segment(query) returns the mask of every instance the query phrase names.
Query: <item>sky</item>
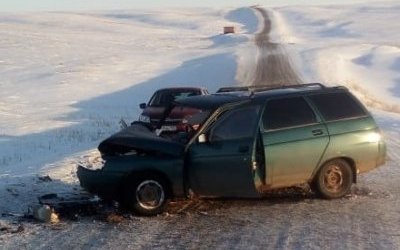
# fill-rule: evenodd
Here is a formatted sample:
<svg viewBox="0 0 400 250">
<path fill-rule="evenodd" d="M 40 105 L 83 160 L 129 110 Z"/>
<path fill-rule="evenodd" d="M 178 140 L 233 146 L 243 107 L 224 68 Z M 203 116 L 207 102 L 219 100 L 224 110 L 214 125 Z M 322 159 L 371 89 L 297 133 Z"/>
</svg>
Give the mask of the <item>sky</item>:
<svg viewBox="0 0 400 250">
<path fill-rule="evenodd" d="M 369 2 L 381 2 L 385 0 L 278 0 L 203 0 L 199 1 L 181 0 L 0 0 L 0 11 L 57 11 L 80 10 L 98 10 L 121 9 L 163 8 L 168 7 L 222 7 L 247 6 L 259 4 L 266 6 L 297 5 L 330 4 L 341 4 Z"/>
</svg>

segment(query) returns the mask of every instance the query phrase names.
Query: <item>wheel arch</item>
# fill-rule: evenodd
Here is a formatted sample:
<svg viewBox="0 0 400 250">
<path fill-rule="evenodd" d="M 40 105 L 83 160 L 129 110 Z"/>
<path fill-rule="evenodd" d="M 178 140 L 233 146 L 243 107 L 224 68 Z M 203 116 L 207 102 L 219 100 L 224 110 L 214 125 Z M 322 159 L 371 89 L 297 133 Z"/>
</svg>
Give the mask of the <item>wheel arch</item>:
<svg viewBox="0 0 400 250">
<path fill-rule="evenodd" d="M 321 163 L 318 167 L 314 172 L 310 181 L 310 183 L 312 183 L 314 182 L 317 175 L 317 174 L 324 165 L 328 162 L 335 160 L 343 160 L 348 163 L 351 168 L 352 172 L 352 179 L 353 183 L 356 183 L 357 181 L 357 170 L 355 161 L 351 158 L 346 156 L 341 156 L 339 157 L 335 157 L 328 159 Z"/>
<path fill-rule="evenodd" d="M 155 177 L 160 178 L 164 181 L 165 181 L 166 187 L 166 193 L 168 197 L 173 197 L 174 195 L 172 183 L 168 175 L 159 170 L 155 169 L 149 169 L 147 170 L 135 170 L 128 173 L 124 179 L 124 180 L 121 186 L 122 189 L 126 187 L 127 183 L 129 183 L 132 179 L 137 178 L 139 177 L 137 176 L 157 176 Z"/>
</svg>

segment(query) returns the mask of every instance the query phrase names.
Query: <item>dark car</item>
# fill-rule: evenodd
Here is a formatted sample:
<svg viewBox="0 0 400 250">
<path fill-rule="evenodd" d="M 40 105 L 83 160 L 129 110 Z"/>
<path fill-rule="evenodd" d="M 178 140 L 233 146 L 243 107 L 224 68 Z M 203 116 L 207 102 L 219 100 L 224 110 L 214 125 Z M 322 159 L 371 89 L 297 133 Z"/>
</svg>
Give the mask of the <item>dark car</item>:
<svg viewBox="0 0 400 250">
<path fill-rule="evenodd" d="M 386 148 L 374 119 L 358 100 L 345 87 L 326 87 L 320 84 L 309 84 L 262 91 L 253 90 L 248 96 L 228 95 L 210 95 L 190 97 L 174 101 L 178 105 L 210 111 L 207 118 L 200 121 L 199 128 L 184 141 L 164 138 L 156 135 L 146 127 L 136 123 L 103 141 L 98 147 L 104 161 L 104 166 L 99 170 L 91 170 L 79 165 L 77 174 L 81 184 L 84 188 L 105 198 L 117 200 L 138 214 L 153 215 L 162 212 L 169 197 L 186 197 L 192 192 L 200 196 L 213 197 L 260 197 L 268 190 L 308 183 L 313 190 L 322 197 L 330 199 L 342 197 L 348 193 L 352 184 L 356 182 L 358 174 L 374 169 L 385 162 Z"/>
<path fill-rule="evenodd" d="M 150 99 L 148 103 L 141 103 L 140 108 L 144 110 L 139 117 L 139 121 L 149 124 L 152 129 L 157 129 L 159 134 L 164 133 L 175 133 L 186 128 L 181 124 L 184 117 L 200 112 L 200 110 L 190 107 L 179 107 L 177 106 L 170 110 L 167 110 L 173 106 L 171 106 L 173 102 L 183 98 L 200 95 L 208 95 L 208 90 L 204 88 L 188 87 L 176 87 L 172 88 L 165 88 L 156 91 Z M 163 124 L 160 125 L 161 120 Z"/>
</svg>

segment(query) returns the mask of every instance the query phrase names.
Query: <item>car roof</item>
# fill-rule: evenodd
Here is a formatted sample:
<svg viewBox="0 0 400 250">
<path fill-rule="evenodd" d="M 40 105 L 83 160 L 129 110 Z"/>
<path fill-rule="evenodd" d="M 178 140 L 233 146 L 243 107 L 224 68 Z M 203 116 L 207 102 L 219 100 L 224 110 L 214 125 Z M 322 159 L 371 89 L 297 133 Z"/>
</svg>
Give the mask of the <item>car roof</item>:
<svg viewBox="0 0 400 250">
<path fill-rule="evenodd" d="M 250 89 L 250 87 L 248 86 L 230 86 L 228 87 L 222 87 L 217 90 L 216 93 L 223 93 L 230 92 L 245 91 L 249 91 Z"/>
<path fill-rule="evenodd" d="M 235 95 L 229 95 L 214 94 L 210 95 L 201 95 L 184 98 L 174 101 L 175 105 L 179 105 L 192 107 L 200 109 L 205 109 L 209 110 L 211 109 L 215 109 L 223 105 L 230 103 L 240 102 L 241 101 L 248 100 L 248 97 Z"/>
<path fill-rule="evenodd" d="M 281 88 L 274 88 L 256 91 L 252 93 L 251 98 L 257 101 L 263 101 L 269 98 L 274 97 L 279 97 L 297 95 L 315 93 L 324 93 L 340 91 L 348 91 L 348 89 L 342 86 L 327 87 L 321 84 L 301 84 L 299 85 L 285 86 Z"/>
<path fill-rule="evenodd" d="M 253 90 L 249 90 L 248 92 L 242 91 L 227 92 L 219 93 L 203 96 L 196 96 L 184 98 L 175 101 L 174 104 L 179 105 L 188 106 L 201 109 L 215 109 L 226 104 L 240 102 L 248 100 L 254 103 L 264 103 L 266 99 L 280 97 L 305 94 L 312 93 L 324 93 L 338 91 L 347 91 L 347 88 L 343 87 L 344 86 L 327 87 L 321 84 L 302 84 L 300 85 L 296 85 L 273 87 L 266 87 L 264 86 L 259 88 L 252 86 Z"/>
<path fill-rule="evenodd" d="M 156 92 L 171 91 L 178 91 L 195 90 L 205 90 L 205 88 L 203 87 L 172 87 L 168 88 L 162 88 L 157 90 Z"/>
</svg>

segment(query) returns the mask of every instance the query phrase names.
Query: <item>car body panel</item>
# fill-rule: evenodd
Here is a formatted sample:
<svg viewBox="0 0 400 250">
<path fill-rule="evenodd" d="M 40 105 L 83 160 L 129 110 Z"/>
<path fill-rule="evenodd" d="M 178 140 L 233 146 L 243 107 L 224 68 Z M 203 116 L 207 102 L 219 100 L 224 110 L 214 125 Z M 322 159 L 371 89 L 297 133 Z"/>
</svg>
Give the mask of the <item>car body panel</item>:
<svg viewBox="0 0 400 250">
<path fill-rule="evenodd" d="M 251 166 L 252 158 L 252 151 L 254 140 L 253 138 L 240 139 L 221 142 L 212 142 L 192 145 L 189 151 L 188 172 L 188 177 L 189 185 L 195 193 L 204 196 L 218 196 L 241 197 L 239 196 L 251 197 L 256 195 L 256 193 Z"/>
<path fill-rule="evenodd" d="M 265 152 L 266 166 L 266 184 L 271 188 L 289 186 L 309 181 L 314 171 L 319 165 L 322 156 L 329 142 L 329 137 L 325 125 L 321 124 L 311 124 L 313 125 L 285 129 L 274 131 L 264 131 L 263 138 Z M 317 130 L 324 131 L 319 135 L 314 135 L 312 131 Z"/>
<path fill-rule="evenodd" d="M 160 174 L 166 177 L 170 182 L 173 195 L 178 197 L 184 195 L 183 184 L 183 168 L 184 164 L 183 157 L 159 156 L 156 157 L 149 155 L 140 156 L 136 155 L 128 155 L 126 156 L 115 156 L 106 158 L 103 168 L 99 170 L 91 170 L 80 166 L 78 169 L 78 177 L 83 187 L 93 193 L 98 194 L 103 197 L 119 197 L 125 187 L 132 177 L 133 177 L 144 172 L 151 172 L 156 174 Z"/>
<path fill-rule="evenodd" d="M 124 173 L 122 172 L 105 172 L 101 169 L 92 170 L 85 167 L 79 165 L 77 171 L 77 175 L 81 186 L 88 191 L 92 193 L 100 196 L 105 199 L 118 199 L 119 195 L 120 188 L 122 184 Z"/>
<path fill-rule="evenodd" d="M 174 156 L 181 156 L 183 152 L 185 145 L 174 141 L 163 138 L 158 136 L 141 123 L 135 123 L 128 127 L 123 129 L 120 131 L 101 142 L 98 147 L 99 151 L 104 155 L 113 154 L 119 153 L 120 154 L 126 153 L 133 150 L 140 151 L 151 152 L 156 152 L 160 154 L 164 154 Z"/>
<path fill-rule="evenodd" d="M 166 109 L 166 107 L 158 107 L 146 106 L 146 107 L 143 111 L 141 115 L 149 117 L 151 122 L 154 123 L 156 123 L 162 118 L 164 113 Z"/>
<path fill-rule="evenodd" d="M 255 188 L 254 177 L 254 173 L 252 167 L 254 152 L 254 147 L 260 119 L 260 106 L 243 104 L 240 108 L 234 109 L 230 107 L 223 108 L 218 112 L 219 118 L 206 132 L 209 141 L 202 143 L 195 143 L 190 146 L 188 153 L 188 160 L 187 164 L 188 178 L 189 185 L 195 193 L 204 196 L 254 197 L 258 195 Z M 217 139 L 216 135 L 216 128 L 226 136 L 230 139 Z M 229 119 L 240 119 L 232 125 L 229 121 Z M 244 133 L 242 128 L 246 128 Z"/>
<path fill-rule="evenodd" d="M 215 110 L 227 104 L 231 104 L 240 102 L 241 101 L 248 101 L 250 97 L 246 96 L 226 95 L 215 95 L 197 96 L 181 99 L 174 102 L 179 105 L 192 107 L 200 109 L 213 110 Z"/>
<path fill-rule="evenodd" d="M 329 146 L 322 159 L 322 163 L 331 159 L 338 158 L 350 158 L 354 163 L 356 168 L 360 173 L 369 171 L 380 165 L 379 161 L 380 153 L 379 151 L 383 141 L 378 138 L 373 138 L 377 133 L 377 125 L 371 116 L 352 119 L 329 122 L 326 123 L 330 136 L 330 141 Z"/>
</svg>

